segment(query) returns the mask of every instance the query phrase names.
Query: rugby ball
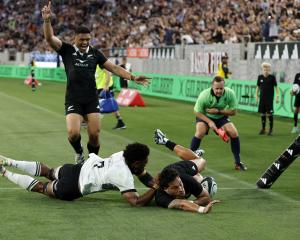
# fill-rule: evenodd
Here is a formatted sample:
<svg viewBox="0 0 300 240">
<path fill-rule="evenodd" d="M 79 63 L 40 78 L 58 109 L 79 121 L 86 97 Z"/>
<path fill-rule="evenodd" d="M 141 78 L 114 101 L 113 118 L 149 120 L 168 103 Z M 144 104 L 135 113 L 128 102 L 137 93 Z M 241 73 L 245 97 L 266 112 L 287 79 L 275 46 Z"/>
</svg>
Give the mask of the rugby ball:
<svg viewBox="0 0 300 240">
<path fill-rule="evenodd" d="M 300 89 L 298 84 L 293 84 L 292 87 L 292 91 L 294 94 L 298 94 Z"/>
<path fill-rule="evenodd" d="M 211 198 L 217 193 L 217 183 L 216 183 L 214 178 L 209 176 L 208 176 L 204 178 L 203 179 L 201 182 L 202 187 L 207 190 Z"/>
</svg>

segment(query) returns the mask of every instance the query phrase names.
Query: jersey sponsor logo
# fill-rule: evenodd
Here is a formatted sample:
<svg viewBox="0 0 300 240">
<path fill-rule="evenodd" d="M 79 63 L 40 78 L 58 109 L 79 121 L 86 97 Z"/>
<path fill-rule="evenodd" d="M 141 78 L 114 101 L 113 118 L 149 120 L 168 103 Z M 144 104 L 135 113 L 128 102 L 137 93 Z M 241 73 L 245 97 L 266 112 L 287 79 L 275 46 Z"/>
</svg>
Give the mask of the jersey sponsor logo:
<svg viewBox="0 0 300 240">
<path fill-rule="evenodd" d="M 192 165 L 192 169 L 195 170 L 196 170 L 194 165 L 193 167 Z"/>
<path fill-rule="evenodd" d="M 67 111 L 69 112 L 74 110 L 74 106 L 72 104 L 70 107 L 69 105 Z"/>
<path fill-rule="evenodd" d="M 75 66 L 82 67 L 88 67 L 88 63 L 80 63 L 76 62 L 75 65 Z"/>
</svg>

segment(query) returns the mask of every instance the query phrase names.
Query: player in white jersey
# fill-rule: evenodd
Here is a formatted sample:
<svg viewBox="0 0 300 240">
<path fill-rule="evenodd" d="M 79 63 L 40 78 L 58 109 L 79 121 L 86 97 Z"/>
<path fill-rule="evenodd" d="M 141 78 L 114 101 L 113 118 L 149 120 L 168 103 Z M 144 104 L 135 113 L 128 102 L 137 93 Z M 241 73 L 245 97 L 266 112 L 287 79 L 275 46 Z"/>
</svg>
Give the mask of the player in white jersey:
<svg viewBox="0 0 300 240">
<path fill-rule="evenodd" d="M 88 159 L 82 164 L 66 164 L 57 168 L 50 168 L 44 164 L 39 162 L 19 161 L 5 157 L 0 155 L 0 174 L 12 182 L 29 191 L 41 193 L 50 197 L 66 200 L 70 201 L 88 194 L 104 191 L 114 188 L 117 188 L 128 203 L 133 206 L 143 206 L 151 201 L 157 188 L 158 188 L 150 174 L 146 172 L 145 167 L 148 161 L 149 149 L 146 145 L 138 143 L 134 143 L 126 146 L 125 150 L 113 154 L 107 158 L 102 158 L 94 154 L 90 154 Z M 146 185 L 151 188 L 141 196 L 139 196 L 135 188 L 133 174 L 137 176 Z M 14 167 L 24 171 L 33 176 L 42 176 L 48 178 L 51 182 L 42 182 L 27 175 L 22 175 L 8 171 L 4 166 Z"/>
</svg>

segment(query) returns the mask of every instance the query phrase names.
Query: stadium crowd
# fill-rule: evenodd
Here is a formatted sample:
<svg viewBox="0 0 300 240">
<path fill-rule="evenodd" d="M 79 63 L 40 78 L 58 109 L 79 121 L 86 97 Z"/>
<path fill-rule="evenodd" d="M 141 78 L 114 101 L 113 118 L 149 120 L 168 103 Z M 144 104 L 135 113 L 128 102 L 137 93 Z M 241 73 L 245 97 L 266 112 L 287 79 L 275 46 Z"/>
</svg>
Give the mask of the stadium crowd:
<svg viewBox="0 0 300 240">
<path fill-rule="evenodd" d="M 69 41 L 76 26 L 82 24 L 89 26 L 93 32 L 92 45 L 102 48 L 125 47 L 135 47 L 142 46 L 147 47 L 180 44 L 220 43 L 233 43 L 247 41 L 255 42 L 264 41 L 292 41 L 300 39 L 300 0 L 213 0 L 209 1 L 203 0 L 53 0 L 52 5 L 56 16 L 52 18 L 55 33 L 65 41 Z M 7 48 L 15 48 L 19 51 L 46 50 L 46 46 L 42 36 L 42 19 L 39 10 L 44 1 L 30 0 L 0 0 L 0 50 Z"/>
</svg>

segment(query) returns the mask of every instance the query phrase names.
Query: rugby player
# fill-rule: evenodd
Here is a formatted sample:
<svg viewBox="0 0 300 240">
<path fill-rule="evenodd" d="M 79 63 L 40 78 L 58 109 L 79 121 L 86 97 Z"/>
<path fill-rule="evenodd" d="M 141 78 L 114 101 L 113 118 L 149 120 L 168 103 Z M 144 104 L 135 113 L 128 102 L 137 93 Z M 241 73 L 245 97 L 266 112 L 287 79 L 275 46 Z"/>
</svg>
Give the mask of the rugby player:
<svg viewBox="0 0 300 240">
<path fill-rule="evenodd" d="M 204 90 L 200 93 L 198 98 L 194 107 L 194 113 L 196 116 L 196 130 L 195 134 L 192 139 L 190 147 L 191 151 L 196 151 L 200 146 L 201 141 L 208 132 L 210 128 L 217 133 L 218 128 L 222 127 L 230 138 L 231 142 L 231 149 L 234 156 L 235 164 L 235 169 L 244 171 L 248 169 L 245 164 L 241 162 L 240 157 L 240 142 L 237 129 L 231 121 L 230 122 L 229 116 L 233 116 L 236 114 L 237 100 L 234 91 L 227 87 L 225 87 L 224 78 L 217 76 L 212 80 L 212 87 Z"/>
<path fill-rule="evenodd" d="M 216 200 L 212 201 L 208 192 L 205 188 L 202 187 L 201 182 L 203 178 L 199 173 L 204 169 L 206 162 L 203 158 L 198 156 L 192 151 L 169 140 L 161 130 L 157 129 L 154 135 L 154 139 L 157 144 L 164 145 L 172 151 L 183 160 L 169 165 L 163 169 L 163 170 L 159 175 L 159 186 L 160 186 L 155 195 L 156 204 L 161 207 L 172 209 L 179 209 L 187 211 L 202 213 L 208 213 L 211 209 L 213 205 L 220 201 Z M 193 201 L 187 200 L 192 194 L 195 198 Z"/>
<path fill-rule="evenodd" d="M 80 132 L 81 122 L 85 119 L 87 123 L 88 141 L 87 146 L 88 152 L 98 154 L 100 146 L 99 137 L 100 127 L 99 104 L 96 92 L 95 73 L 97 64 L 98 65 L 119 76 L 136 82 L 143 85 L 147 85 L 149 81 L 147 77 L 143 76 L 136 77 L 121 67 L 114 64 L 105 57 L 102 52 L 90 46 L 91 34 L 90 30 L 86 27 L 82 26 L 77 27 L 75 34 L 75 40 L 73 45 L 62 41 L 53 34 L 53 29 L 51 25 L 51 1 L 42 8 L 42 17 L 44 21 L 43 27 L 45 39 L 51 47 L 60 54 L 64 63 L 67 79 L 67 83 L 65 99 L 65 104 L 66 122 L 69 141 L 76 153 L 75 158 L 76 164 L 84 161 L 83 149 L 81 143 L 81 137 Z"/>
<path fill-rule="evenodd" d="M 258 104 L 259 102 L 258 112 L 261 113 L 261 121 L 262 127 L 259 133 L 259 135 L 264 135 L 266 132 L 266 117 L 268 117 L 269 121 L 269 129 L 268 134 L 270 137 L 273 133 L 273 116 L 274 110 L 273 111 L 274 89 L 275 87 L 276 91 L 276 101 L 278 104 L 279 100 L 279 90 L 277 86 L 277 82 L 275 76 L 271 74 L 271 64 L 265 62 L 263 63 L 262 64 L 262 68 L 263 74 L 259 75 L 258 77 L 256 91 L 256 100 Z"/>
<path fill-rule="evenodd" d="M 143 206 L 150 202 L 153 197 L 155 192 L 158 187 L 149 173 L 146 172 L 145 167 L 148 161 L 149 149 L 146 145 L 138 143 L 134 143 L 126 146 L 125 150 L 113 154 L 107 158 L 102 158 L 92 153 L 90 154 L 88 159 L 82 164 L 68 164 L 55 168 L 51 168 L 44 164 L 39 162 L 21 161 L 16 160 L 0 155 L 0 174 L 5 177 L 10 181 L 29 191 L 40 193 L 53 198 L 70 201 L 92 193 L 109 190 L 117 188 L 121 193 L 124 199 L 132 206 Z M 140 197 L 135 189 L 133 175 L 138 176 L 141 181 L 151 188 Z M 5 166 L 13 167 L 25 172 L 31 176 L 14 173 L 6 169 Z M 50 181 L 42 182 L 30 176 L 45 177 Z"/>
</svg>

